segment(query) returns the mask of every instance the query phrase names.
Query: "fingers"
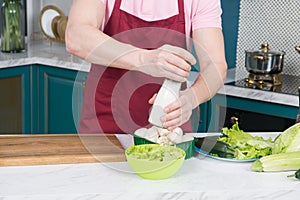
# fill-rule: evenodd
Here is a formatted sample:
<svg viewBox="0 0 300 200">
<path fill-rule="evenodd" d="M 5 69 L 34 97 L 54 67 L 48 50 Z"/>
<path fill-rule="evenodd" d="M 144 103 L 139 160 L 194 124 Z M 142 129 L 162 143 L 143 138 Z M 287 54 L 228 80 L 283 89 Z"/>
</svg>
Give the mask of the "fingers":
<svg viewBox="0 0 300 200">
<path fill-rule="evenodd" d="M 169 130 L 173 130 L 175 128 L 180 126 L 184 123 L 188 121 L 191 114 L 191 112 L 187 110 L 179 109 L 177 110 L 175 110 L 165 115 L 161 120 L 162 122 L 163 120 L 163 127 L 167 128 Z"/>
<path fill-rule="evenodd" d="M 148 101 L 149 104 L 153 104 L 156 98 L 157 94 L 156 92 Z"/>
<path fill-rule="evenodd" d="M 186 50 L 175 46 L 165 45 L 160 48 L 152 50 L 147 50 L 139 51 L 140 56 L 134 70 L 141 71 L 152 76 L 157 77 L 163 77 L 177 81 L 181 82 L 185 82 L 189 75 L 191 68 L 191 64 L 195 64 L 196 60 L 192 54 Z"/>
<path fill-rule="evenodd" d="M 165 127 L 170 130 L 172 130 L 177 127 L 188 121 L 192 111 L 187 104 L 182 104 L 184 103 L 179 100 L 177 100 L 166 107 L 165 110 L 166 115 L 161 118 L 161 120 L 163 123 L 163 127 Z"/>
<path fill-rule="evenodd" d="M 175 46 L 167 45 L 163 45 L 163 46 L 158 49 L 160 49 L 171 52 L 172 53 L 178 56 L 183 59 L 191 65 L 192 65 L 196 64 L 196 60 L 194 56 L 188 51 L 182 48 Z"/>
<path fill-rule="evenodd" d="M 180 57 L 173 54 L 169 55 L 166 55 L 166 62 L 167 60 L 166 69 L 169 71 L 173 73 L 175 73 L 183 77 L 187 78 L 191 69 L 191 65 L 181 58 Z M 171 66 L 176 66 L 176 68 L 175 68 Z"/>
<path fill-rule="evenodd" d="M 163 122 L 163 127 L 167 128 L 168 130 L 172 130 L 177 127 L 181 126 L 181 125 L 189 120 L 192 114 L 192 110 L 197 106 L 198 106 L 193 88 L 190 88 L 183 91 L 180 91 L 180 97 L 175 101 L 171 103 L 167 106 L 165 107 L 164 112 L 167 114 L 161 118 L 162 124 Z"/>
<path fill-rule="evenodd" d="M 186 81 L 186 79 L 189 75 L 189 73 L 191 69 L 191 65 L 196 63 L 196 60 L 192 54 L 186 50 L 182 48 L 177 47 L 175 46 L 165 45 L 160 48 L 162 50 L 161 55 L 166 62 L 164 66 L 165 70 L 172 73 L 171 76 L 174 75 L 174 78 L 172 77 L 173 80 L 176 80 L 182 82 Z M 178 80 L 176 76 L 179 76 L 180 80 Z"/>
<path fill-rule="evenodd" d="M 162 66 L 164 71 L 162 72 L 161 76 L 165 77 L 169 79 L 181 82 L 185 82 L 187 79 L 189 75 L 189 71 L 182 70 L 180 67 L 179 69 L 176 65 L 168 63 L 167 63 Z M 190 66 L 188 66 L 189 68 L 190 70 Z M 177 67 L 173 67 L 175 66 Z"/>
</svg>

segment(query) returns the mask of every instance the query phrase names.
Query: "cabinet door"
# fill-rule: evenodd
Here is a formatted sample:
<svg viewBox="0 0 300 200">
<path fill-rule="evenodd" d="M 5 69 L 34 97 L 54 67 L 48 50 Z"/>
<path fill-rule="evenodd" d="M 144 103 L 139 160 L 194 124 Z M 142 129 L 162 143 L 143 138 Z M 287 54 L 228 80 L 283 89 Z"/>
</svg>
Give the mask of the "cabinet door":
<svg viewBox="0 0 300 200">
<path fill-rule="evenodd" d="M 196 120 L 194 121 L 195 125 L 193 127 L 193 131 L 202 132 L 207 132 L 208 127 L 209 123 L 209 118 L 206 116 L 209 116 L 209 104 L 210 103 L 206 102 L 202 104 L 197 108 L 198 109 L 193 111 L 197 113 L 196 114 L 192 113 L 196 116 L 194 119 L 192 117 L 192 121 Z M 198 127 L 195 127 L 196 126 Z"/>
<path fill-rule="evenodd" d="M 30 66 L 21 66 L 19 67 L 14 67 L 2 69 L 0 71 L 0 91 L 1 95 L 0 102 L 0 133 L 31 133 L 31 111 L 30 113 L 31 97 L 30 77 L 31 75 Z"/>
<path fill-rule="evenodd" d="M 39 66 L 38 70 L 39 78 L 39 105 L 40 120 L 39 127 L 39 132 L 44 133 L 76 133 L 77 131 L 78 120 L 80 115 L 83 95 L 83 91 L 86 77 L 88 73 L 65 69 L 43 66 Z"/>
<path fill-rule="evenodd" d="M 242 130 L 250 132 L 257 131 L 282 131 L 295 123 L 298 110 L 298 107 L 289 106 L 265 102 L 246 99 L 239 98 L 230 96 L 219 95 L 217 94 L 210 102 L 211 106 L 210 119 L 210 123 L 208 127 L 208 131 L 213 132 L 217 131 L 217 132 L 221 131 L 221 127 L 227 127 L 231 126 L 231 118 L 234 117 L 238 118 L 239 126 Z"/>
</svg>

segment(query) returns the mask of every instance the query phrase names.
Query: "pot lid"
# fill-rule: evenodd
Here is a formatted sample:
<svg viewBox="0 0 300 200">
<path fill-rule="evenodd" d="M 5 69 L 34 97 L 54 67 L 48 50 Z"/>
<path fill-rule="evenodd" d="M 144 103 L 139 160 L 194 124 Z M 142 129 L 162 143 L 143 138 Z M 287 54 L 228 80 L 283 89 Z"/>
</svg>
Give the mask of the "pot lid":
<svg viewBox="0 0 300 200">
<path fill-rule="evenodd" d="M 267 54 L 278 55 L 284 55 L 285 53 L 284 51 L 270 50 L 269 45 L 268 43 L 263 43 L 262 45 L 261 43 L 261 48 L 259 50 L 249 51 L 251 50 L 246 50 L 246 53 L 263 54 Z"/>
</svg>

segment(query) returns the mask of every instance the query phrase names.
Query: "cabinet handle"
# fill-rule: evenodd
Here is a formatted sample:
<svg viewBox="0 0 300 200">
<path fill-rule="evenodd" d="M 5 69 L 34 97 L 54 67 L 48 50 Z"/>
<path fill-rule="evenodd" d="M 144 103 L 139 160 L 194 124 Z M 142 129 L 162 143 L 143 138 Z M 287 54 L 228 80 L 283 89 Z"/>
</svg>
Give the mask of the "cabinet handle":
<svg viewBox="0 0 300 200">
<path fill-rule="evenodd" d="M 234 116 L 233 115 L 230 119 L 232 125 L 236 124 L 238 122 L 238 118 Z"/>
</svg>

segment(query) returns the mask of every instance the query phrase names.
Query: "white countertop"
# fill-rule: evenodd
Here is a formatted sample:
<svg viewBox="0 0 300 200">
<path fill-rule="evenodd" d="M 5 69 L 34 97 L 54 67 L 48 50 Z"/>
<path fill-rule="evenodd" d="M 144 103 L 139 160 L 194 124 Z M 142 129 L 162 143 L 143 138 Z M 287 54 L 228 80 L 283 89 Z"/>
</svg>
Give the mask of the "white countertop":
<svg viewBox="0 0 300 200">
<path fill-rule="evenodd" d="M 219 160 L 207 157 L 196 153 L 195 156 L 185 161 L 177 173 L 169 179 L 161 180 L 149 180 L 143 179 L 134 173 L 129 166 L 127 162 L 101 163 L 66 164 L 52 165 L 19 166 L 9 167 L 0 167 L 0 199 L 5 200 L 20 200 L 24 199 L 37 200 L 78 200 L 103 199 L 107 200 L 128 199 L 145 199 L 149 200 L 158 199 L 177 199 L 182 200 L 189 199 L 222 200 L 245 200 L 249 199 L 266 200 L 290 200 L 299 199 L 300 191 L 300 181 L 294 178 L 288 178 L 287 175 L 293 174 L 295 171 L 285 172 L 275 172 L 271 173 L 261 172 L 254 172 L 249 169 L 253 162 L 232 162 Z M 133 144 L 133 140 L 131 135 L 117 135 L 122 145 L 125 149 Z M 265 133 L 260 136 L 273 138 L 279 133 Z"/>
<path fill-rule="evenodd" d="M 65 44 L 42 40 L 31 42 L 26 45 L 26 51 L 23 53 L 4 53 L 0 52 L 0 69 L 3 68 L 26 65 L 35 64 L 39 64 L 63 68 L 82 71 L 85 72 L 89 72 L 91 64 L 77 57 L 66 52 Z M 256 100 L 279 104 L 292 106 L 297 107 L 299 106 L 298 99 L 297 95 L 282 94 L 282 93 L 263 91 L 254 89 L 244 88 L 228 85 L 224 85 L 224 87 L 219 90 L 217 94 L 223 94 L 231 96 Z M 234 81 L 235 69 L 229 69 L 227 73 L 227 82 Z M 192 72 L 189 80 L 193 81 L 197 75 L 197 72 Z"/>
<path fill-rule="evenodd" d="M 213 159 L 196 153 L 195 156 L 185 161 L 180 169 L 173 177 L 163 180 L 150 180 L 142 179 L 132 171 L 127 162 L 67 164 L 53 165 L 19 166 L 9 167 L 0 167 L 0 199 L 7 200 L 20 200 L 24 199 L 37 200 L 72 200 L 109 199 L 113 200 L 122 199 L 137 199 L 137 198 L 150 200 L 157 199 L 178 199 L 182 200 L 189 199 L 222 200 L 245 200 L 249 199 L 266 200 L 290 200 L 299 199 L 300 191 L 300 181 L 294 178 L 288 178 L 287 175 L 293 174 L 295 171 L 285 172 L 275 172 L 271 173 L 261 172 L 254 172 L 249 169 L 253 162 L 231 162 Z M 124 148 L 126 148 L 133 144 L 132 136 L 128 135 L 117 135 Z M 275 133 L 263 133 L 266 138 L 275 136 Z"/>
<path fill-rule="evenodd" d="M 286 176 L 295 172 L 260 173 L 250 171 L 251 163 L 238 163 L 221 161 L 205 157 L 194 157 L 186 160 L 180 170 L 174 176 L 169 179 L 155 181 L 143 179 L 133 173 L 129 166 L 126 162 L 114 163 L 94 163 L 72 164 L 52 165 L 13 167 L 0 167 L 0 199 L 6 200 L 17 199 L 44 200 L 63 199 L 61 200 L 84 199 L 134 199 L 138 198 L 145 199 L 190 199 L 225 200 L 240 199 L 286 200 L 299 199 L 300 191 L 300 181 Z"/>
<path fill-rule="evenodd" d="M 296 95 L 285 94 L 276 92 L 266 91 L 248 88 L 245 88 L 228 85 L 224 85 L 218 92 L 218 94 L 220 94 L 232 96 L 240 98 L 244 98 L 254 100 L 261 101 L 278 104 L 286 105 L 295 107 L 299 107 L 299 97 Z"/>
<path fill-rule="evenodd" d="M 286 105 L 295 107 L 299 108 L 299 98 L 297 95 L 293 95 L 275 92 L 262 90 L 247 88 L 239 87 L 231 85 L 226 85 L 226 84 L 216 93 L 230 96 L 247 99 L 261 101 L 278 104 Z M 232 82 L 235 81 L 235 69 L 233 68 L 234 69 L 229 69 L 227 72 L 227 78 L 225 82 L 226 83 Z M 190 75 L 189 79 L 192 83 L 194 81 L 198 74 L 198 72 L 192 72 Z"/>
</svg>

